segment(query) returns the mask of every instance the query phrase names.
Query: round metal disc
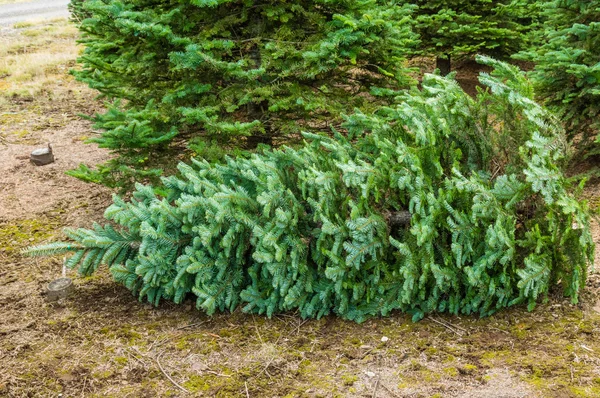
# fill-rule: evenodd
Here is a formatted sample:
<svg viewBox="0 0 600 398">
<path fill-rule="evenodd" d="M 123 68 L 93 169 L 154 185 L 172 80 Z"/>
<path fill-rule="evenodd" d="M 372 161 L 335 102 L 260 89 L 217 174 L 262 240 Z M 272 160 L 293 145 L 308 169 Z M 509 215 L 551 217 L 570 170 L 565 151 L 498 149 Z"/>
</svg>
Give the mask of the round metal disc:
<svg viewBox="0 0 600 398">
<path fill-rule="evenodd" d="M 40 148 L 42 149 L 37 149 L 31 152 L 32 157 L 33 156 L 37 156 L 46 155 L 49 153 L 49 149 L 47 148 Z"/>
<path fill-rule="evenodd" d="M 68 287 L 72 285 L 72 280 L 68 278 L 60 278 L 51 282 L 48 286 L 48 290 L 51 291 L 59 291 L 67 289 Z"/>
</svg>

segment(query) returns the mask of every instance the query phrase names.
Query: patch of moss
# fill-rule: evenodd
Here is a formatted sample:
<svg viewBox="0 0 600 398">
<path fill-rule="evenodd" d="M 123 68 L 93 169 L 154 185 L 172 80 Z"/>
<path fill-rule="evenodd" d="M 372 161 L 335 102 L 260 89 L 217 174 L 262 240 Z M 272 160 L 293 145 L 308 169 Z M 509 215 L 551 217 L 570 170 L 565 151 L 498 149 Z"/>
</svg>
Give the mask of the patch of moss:
<svg viewBox="0 0 600 398">
<path fill-rule="evenodd" d="M 54 236 L 59 226 L 59 222 L 54 219 L 26 219 L 10 223 L 0 224 L 0 251 L 8 255 L 16 255 L 22 250 L 29 246 L 38 244 Z"/>
<path fill-rule="evenodd" d="M 470 375 L 475 373 L 478 369 L 478 367 L 474 365 L 470 364 L 466 364 L 458 368 L 458 370 L 461 374 Z"/>
<path fill-rule="evenodd" d="M 459 375 L 459 371 L 457 368 L 453 367 L 445 367 L 447 368 L 443 368 L 443 372 L 447 375 L 451 377 L 456 377 Z"/>
<path fill-rule="evenodd" d="M 192 392 L 199 392 L 208 391 L 211 387 L 211 383 L 214 377 L 209 377 L 198 375 L 193 375 L 182 385 L 186 388 Z"/>
<path fill-rule="evenodd" d="M 358 382 L 358 377 L 355 375 L 344 375 L 341 377 L 344 385 L 349 386 L 355 385 L 354 384 L 357 380 Z"/>
<path fill-rule="evenodd" d="M 583 397 L 587 398 L 596 397 L 600 397 L 600 387 L 596 386 L 589 386 L 581 387 L 575 386 L 577 387 L 570 387 L 570 391 L 574 396 L 575 397 Z"/>
<path fill-rule="evenodd" d="M 490 368 L 495 367 L 497 362 L 501 362 L 507 357 L 511 356 L 512 352 L 508 350 L 502 350 L 498 351 L 487 351 L 482 354 L 480 358 L 481 363 L 486 366 Z"/>
<path fill-rule="evenodd" d="M 118 364 L 122 365 L 126 365 L 128 362 L 128 358 L 126 357 L 121 356 L 117 356 L 116 358 L 115 356 L 113 360 Z"/>
</svg>

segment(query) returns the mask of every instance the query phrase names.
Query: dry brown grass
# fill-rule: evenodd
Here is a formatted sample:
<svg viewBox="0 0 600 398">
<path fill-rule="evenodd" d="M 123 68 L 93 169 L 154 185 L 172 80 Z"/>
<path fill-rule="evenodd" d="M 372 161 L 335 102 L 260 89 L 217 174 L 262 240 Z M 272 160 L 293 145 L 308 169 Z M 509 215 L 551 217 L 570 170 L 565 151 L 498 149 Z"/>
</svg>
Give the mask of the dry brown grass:
<svg viewBox="0 0 600 398">
<path fill-rule="evenodd" d="M 80 50 L 74 40 L 77 36 L 77 29 L 65 19 L 57 19 L 44 24 L 21 23 L 16 25 L 18 29 L 11 34 L 0 36 L 0 95 L 4 97 L 13 97 L 32 98 L 55 83 L 56 79 L 64 79 L 69 68 L 73 67 Z"/>
<path fill-rule="evenodd" d="M 31 0 L 0 0 L 0 5 L 7 4 L 21 3 L 33 1 Z"/>
</svg>

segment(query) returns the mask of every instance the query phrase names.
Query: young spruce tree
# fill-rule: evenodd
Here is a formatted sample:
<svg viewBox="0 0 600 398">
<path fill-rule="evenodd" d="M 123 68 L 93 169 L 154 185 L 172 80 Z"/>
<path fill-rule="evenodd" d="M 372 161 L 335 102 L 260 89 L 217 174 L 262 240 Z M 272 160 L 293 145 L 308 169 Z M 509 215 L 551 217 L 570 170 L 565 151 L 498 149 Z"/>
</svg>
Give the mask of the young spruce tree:
<svg viewBox="0 0 600 398">
<path fill-rule="evenodd" d="M 487 315 L 508 306 L 526 302 L 530 309 L 558 283 L 575 303 L 594 255 L 586 203 L 569 194 L 560 166 L 565 146 L 562 128 L 532 99 L 533 89 L 515 67 L 488 59 L 481 60 L 497 69 L 491 75 L 483 74 L 480 81 L 491 89 L 472 99 L 454 81 L 430 74 L 424 78 L 422 91 L 414 90 L 398 99 L 400 104 L 348 117 L 344 125 L 350 136 L 306 134 L 307 144 L 297 149 L 266 150 L 249 158 L 228 159 L 224 165 L 195 160 L 194 165 L 180 164 L 181 176 L 163 179 L 168 195 L 159 197 L 151 186 L 138 185 L 130 202 L 116 196 L 104 215 L 115 223 L 88 229 L 66 229 L 70 243 L 54 243 L 29 250 L 29 254 L 46 255 L 74 252 L 66 264 L 89 276 L 102 264 L 108 265 L 115 279 L 154 305 L 164 298 L 180 303 L 189 295 L 209 314 L 242 306 L 248 312 L 272 314 L 297 309 L 303 317 L 318 317 L 331 313 L 358 321 L 397 309 L 411 313 L 416 320 L 433 311 Z"/>
<path fill-rule="evenodd" d="M 498 57 L 510 55 L 522 48 L 525 38 L 524 33 L 533 28 L 537 23 L 538 15 L 537 2 L 525 0 L 502 0 L 498 1 L 482 0 L 467 1 L 459 0 L 406 0 L 418 6 L 415 16 L 416 28 L 421 40 L 420 50 L 423 54 L 436 56 L 436 64 L 443 76 L 451 72 L 451 59 L 458 55 L 486 54 Z"/>
<path fill-rule="evenodd" d="M 544 7 L 547 19 L 542 34 L 537 43 L 530 51 L 520 54 L 520 57 L 533 61 L 536 65 L 531 77 L 535 84 L 537 93 L 550 108 L 559 112 L 571 140 L 575 140 L 580 150 L 593 154 L 600 153 L 599 123 L 600 111 L 600 0 L 553 0 L 545 2 Z"/>
<path fill-rule="evenodd" d="M 224 148 L 244 147 L 252 150 L 259 144 L 278 144 L 300 139 L 300 131 L 326 130 L 341 123 L 341 114 L 357 109 L 368 111 L 390 100 L 372 95 L 375 89 L 407 87 L 410 81 L 403 63 L 417 41 L 411 27 L 411 5 L 398 6 L 396 0 L 180 0 L 88 0 L 77 5 L 80 15 L 91 15 L 80 24 L 85 50 L 79 61 L 83 69 L 74 72 L 76 77 L 113 101 L 106 113 L 94 116 L 95 127 L 105 132 L 92 141 L 112 150 L 118 157 L 94 171 L 84 166 L 71 174 L 85 179 L 114 185 L 157 173 L 151 169 L 153 159 L 169 156 L 188 147 L 200 155 L 222 154 Z"/>
</svg>

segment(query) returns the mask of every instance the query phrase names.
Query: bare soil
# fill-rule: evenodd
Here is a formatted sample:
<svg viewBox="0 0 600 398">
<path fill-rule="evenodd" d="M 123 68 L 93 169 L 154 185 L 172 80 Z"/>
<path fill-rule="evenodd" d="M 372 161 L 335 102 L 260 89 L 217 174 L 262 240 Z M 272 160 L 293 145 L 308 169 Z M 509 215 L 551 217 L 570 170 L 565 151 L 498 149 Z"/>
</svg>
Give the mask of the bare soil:
<svg viewBox="0 0 600 398">
<path fill-rule="evenodd" d="M 83 162 L 91 166 L 108 159 L 109 154 L 82 142 L 92 134 L 90 124 L 77 116 L 102 109 L 94 94 L 64 73 L 30 100 L 15 96 L 0 101 L 0 396 L 14 397 L 83 396 L 137 397 L 190 396 L 225 397 L 511 397 L 599 397 L 600 389 L 600 305 L 596 305 L 600 278 L 592 273 L 581 304 L 573 305 L 556 296 L 530 313 L 518 307 L 485 319 L 439 315 L 414 323 L 402 313 L 357 324 L 330 317 L 319 320 L 302 320 L 294 313 L 279 315 L 271 319 L 236 312 L 209 317 L 195 309 L 193 301 L 179 306 L 164 302 L 157 308 L 138 302 L 125 288 L 113 282 L 105 270 L 87 279 L 69 273 L 76 285 L 76 294 L 51 304 L 43 296 L 45 285 L 61 275 L 61 257 L 39 260 L 21 257 L 20 250 L 27 246 L 60 238 L 63 226 L 88 226 L 94 221 L 102 222 L 102 212 L 110 200 L 111 190 L 77 181 L 63 173 Z M 27 159 L 30 151 L 51 142 L 57 162 L 43 167 L 34 167 Z M 589 199 L 600 198 L 597 186 L 589 187 Z"/>
</svg>

